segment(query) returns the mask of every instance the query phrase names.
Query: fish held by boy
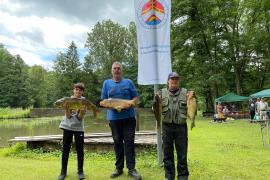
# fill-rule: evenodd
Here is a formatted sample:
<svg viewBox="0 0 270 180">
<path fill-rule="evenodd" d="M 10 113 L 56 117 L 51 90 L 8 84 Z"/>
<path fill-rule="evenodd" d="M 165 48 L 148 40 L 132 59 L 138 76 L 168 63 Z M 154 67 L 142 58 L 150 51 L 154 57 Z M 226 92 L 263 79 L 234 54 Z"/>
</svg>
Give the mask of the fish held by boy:
<svg viewBox="0 0 270 180">
<path fill-rule="evenodd" d="M 112 98 L 108 98 L 110 99 L 105 99 L 100 102 L 100 106 L 107 108 L 109 108 L 117 110 L 119 113 L 120 111 L 121 113 L 122 109 L 127 109 L 135 106 L 136 99 L 130 100 L 122 99 Z"/>
<path fill-rule="evenodd" d="M 68 108 L 70 110 L 82 110 L 86 109 L 87 110 L 91 110 L 93 113 L 94 117 L 96 117 L 100 114 L 100 110 L 98 110 L 98 109 L 93 103 L 86 99 L 79 98 L 73 97 L 66 97 L 58 100 L 54 103 L 56 107 L 66 109 Z"/>
<path fill-rule="evenodd" d="M 195 118 L 197 114 L 197 99 L 194 92 L 192 91 L 191 90 L 188 94 L 187 103 L 187 114 L 189 118 L 191 121 L 191 128 L 192 130 L 195 126 Z"/>
</svg>

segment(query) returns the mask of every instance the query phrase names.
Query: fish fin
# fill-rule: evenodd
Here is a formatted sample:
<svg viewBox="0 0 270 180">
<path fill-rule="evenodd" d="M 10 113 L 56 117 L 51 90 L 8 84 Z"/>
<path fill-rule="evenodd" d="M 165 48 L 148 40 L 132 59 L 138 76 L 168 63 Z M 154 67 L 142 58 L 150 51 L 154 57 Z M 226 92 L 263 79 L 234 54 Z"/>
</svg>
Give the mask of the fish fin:
<svg viewBox="0 0 270 180">
<path fill-rule="evenodd" d="M 121 112 L 121 108 L 122 107 L 118 106 L 114 108 L 118 111 L 116 112 Z"/>
</svg>

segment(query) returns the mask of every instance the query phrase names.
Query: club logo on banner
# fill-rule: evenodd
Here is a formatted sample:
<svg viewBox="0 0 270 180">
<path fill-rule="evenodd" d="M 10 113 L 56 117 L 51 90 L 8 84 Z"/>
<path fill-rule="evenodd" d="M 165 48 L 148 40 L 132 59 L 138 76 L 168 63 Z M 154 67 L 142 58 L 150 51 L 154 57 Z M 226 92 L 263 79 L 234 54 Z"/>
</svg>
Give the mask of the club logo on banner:
<svg viewBox="0 0 270 180">
<path fill-rule="evenodd" d="M 142 26 L 146 28 L 159 28 L 163 26 L 166 22 L 168 19 L 168 13 L 169 11 L 168 6 L 164 0 L 142 0 L 140 4 L 137 11 L 137 17 Z"/>
<path fill-rule="evenodd" d="M 170 32 L 171 1 L 172 0 L 134 0 L 135 8 L 136 27 L 137 31 L 138 53 L 138 84 L 146 85 L 155 84 L 166 84 L 168 75 L 171 71 Z"/>
</svg>

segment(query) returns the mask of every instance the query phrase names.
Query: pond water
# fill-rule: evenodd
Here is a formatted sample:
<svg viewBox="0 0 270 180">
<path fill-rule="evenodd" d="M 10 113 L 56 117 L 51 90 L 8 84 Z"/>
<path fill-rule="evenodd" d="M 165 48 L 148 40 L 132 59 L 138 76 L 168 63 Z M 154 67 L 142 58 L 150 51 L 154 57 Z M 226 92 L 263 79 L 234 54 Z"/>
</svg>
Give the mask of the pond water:
<svg viewBox="0 0 270 180">
<path fill-rule="evenodd" d="M 12 119 L 0 120 L 0 147 L 4 147 L 8 146 L 8 140 L 20 136 L 28 136 L 47 135 L 51 135 L 62 134 L 62 130 L 58 128 L 59 124 L 63 117 L 51 117 L 49 118 L 41 118 L 19 119 Z M 97 120 L 90 117 L 85 117 L 85 133 L 93 133 L 106 132 L 110 132 L 109 124 L 107 120 Z M 155 121 L 153 116 L 140 116 L 140 131 L 149 130 L 155 130 Z"/>
</svg>

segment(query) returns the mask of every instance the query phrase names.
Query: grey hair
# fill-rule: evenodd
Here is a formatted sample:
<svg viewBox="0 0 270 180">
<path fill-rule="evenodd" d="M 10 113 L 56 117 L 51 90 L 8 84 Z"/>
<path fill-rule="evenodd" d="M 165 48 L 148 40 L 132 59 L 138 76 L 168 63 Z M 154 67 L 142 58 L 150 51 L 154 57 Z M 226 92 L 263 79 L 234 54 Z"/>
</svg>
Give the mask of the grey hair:
<svg viewBox="0 0 270 180">
<path fill-rule="evenodd" d="M 123 68 L 122 64 L 118 61 L 114 61 L 116 62 L 113 62 L 112 66 L 113 68 L 113 65 L 119 65 L 122 70 Z"/>
</svg>

